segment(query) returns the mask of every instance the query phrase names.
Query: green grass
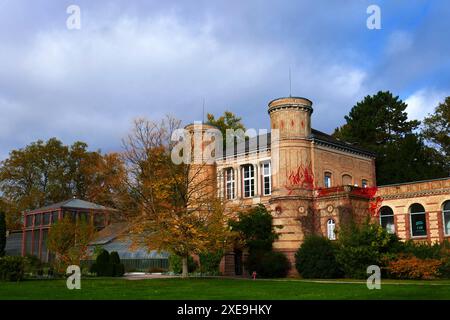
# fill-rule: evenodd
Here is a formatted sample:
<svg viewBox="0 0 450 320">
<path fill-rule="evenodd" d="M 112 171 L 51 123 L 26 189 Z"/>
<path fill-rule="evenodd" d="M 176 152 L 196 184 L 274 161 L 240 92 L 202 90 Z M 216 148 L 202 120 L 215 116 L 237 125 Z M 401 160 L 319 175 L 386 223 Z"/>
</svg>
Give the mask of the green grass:
<svg viewBox="0 0 450 320">
<path fill-rule="evenodd" d="M 245 280 L 212 278 L 208 279 L 203 278 L 181 279 L 177 278 L 167 279 L 129 280 L 105 278 L 101 279 L 82 279 L 81 290 L 67 290 L 65 280 L 30 280 L 17 283 L 0 282 L 0 300 L 11 299 L 290 299 L 300 299 L 304 300 L 315 299 L 450 299 L 450 281 L 384 281 L 380 290 L 368 290 L 365 283 L 340 283 L 336 281 L 332 281 L 325 283 L 297 280 Z"/>
</svg>

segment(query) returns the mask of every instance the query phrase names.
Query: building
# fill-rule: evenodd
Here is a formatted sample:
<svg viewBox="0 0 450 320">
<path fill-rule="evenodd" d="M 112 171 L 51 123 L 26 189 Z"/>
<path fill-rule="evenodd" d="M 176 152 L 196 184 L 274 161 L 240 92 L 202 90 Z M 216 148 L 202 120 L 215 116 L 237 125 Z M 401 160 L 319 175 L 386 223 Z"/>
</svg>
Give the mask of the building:
<svg viewBox="0 0 450 320">
<path fill-rule="evenodd" d="M 336 239 L 335 229 L 350 220 L 362 220 L 369 216 L 380 221 L 383 227 L 398 234 L 400 238 L 433 241 L 442 241 L 450 236 L 450 178 L 388 186 L 376 187 L 375 154 L 356 146 L 336 139 L 311 127 L 312 101 L 299 97 L 273 99 L 267 106 L 272 132 L 250 138 L 246 142 L 226 148 L 224 154 L 215 155 L 215 161 L 206 163 L 204 172 L 213 182 L 217 196 L 227 200 L 230 206 L 248 207 L 262 202 L 273 215 L 274 224 L 282 226 L 279 239 L 274 243 L 274 249 L 285 253 L 293 265 L 295 253 L 307 234 L 320 234 L 332 240 Z M 243 274 L 242 251 L 236 250 L 224 256 L 221 267 L 223 273 L 229 275 Z M 202 136 L 202 151 L 212 142 L 206 132 L 216 129 L 204 123 L 185 127 L 191 135 Z"/>
<path fill-rule="evenodd" d="M 44 262 L 50 261 L 54 258 L 52 253 L 47 250 L 47 239 L 49 230 L 53 224 L 67 216 L 69 216 L 75 221 L 82 219 L 90 222 L 95 226 L 96 230 L 101 230 L 116 219 L 117 210 L 86 201 L 74 198 L 61 202 L 37 209 L 29 211 L 23 213 L 24 217 L 24 221 L 22 237 L 22 255 L 34 255 Z"/>
</svg>

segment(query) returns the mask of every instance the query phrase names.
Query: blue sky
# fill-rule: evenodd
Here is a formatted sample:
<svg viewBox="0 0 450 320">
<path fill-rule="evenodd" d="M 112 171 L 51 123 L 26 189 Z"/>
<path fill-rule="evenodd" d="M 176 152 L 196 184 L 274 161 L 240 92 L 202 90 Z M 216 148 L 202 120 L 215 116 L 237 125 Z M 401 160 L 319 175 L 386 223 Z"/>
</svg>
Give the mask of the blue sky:
<svg viewBox="0 0 450 320">
<path fill-rule="evenodd" d="M 228 109 L 243 117 L 246 127 L 268 128 L 267 102 L 275 98 L 289 95 L 289 67 L 292 74 L 292 95 L 308 97 L 314 102 L 313 127 L 329 133 L 344 122 L 343 118 L 357 101 L 380 90 L 389 90 L 408 102 L 409 116 L 420 120 L 450 93 L 450 1 L 374 1 L 357 0 L 351 1 L 111 1 L 0 0 L 0 158 L 4 158 L 11 149 L 21 147 L 38 139 L 47 139 L 54 136 L 69 144 L 77 140 L 85 141 L 94 149 L 100 148 L 104 151 L 120 151 L 122 138 L 126 135 L 134 118 L 143 117 L 158 120 L 168 113 L 186 122 L 201 120 L 203 99 L 206 105 L 206 111 L 217 115 Z M 369 30 L 366 26 L 367 6 L 377 4 L 381 10 L 381 30 Z M 67 7 L 74 4 L 81 8 L 81 30 L 66 29 Z"/>
</svg>

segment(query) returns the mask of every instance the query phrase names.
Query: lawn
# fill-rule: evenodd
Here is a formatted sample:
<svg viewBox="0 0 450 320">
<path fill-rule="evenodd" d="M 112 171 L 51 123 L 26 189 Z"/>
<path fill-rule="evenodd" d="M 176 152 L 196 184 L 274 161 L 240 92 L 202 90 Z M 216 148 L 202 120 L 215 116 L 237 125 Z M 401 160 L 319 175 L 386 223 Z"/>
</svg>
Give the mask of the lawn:
<svg viewBox="0 0 450 320">
<path fill-rule="evenodd" d="M 390 281 L 383 282 L 380 290 L 368 290 L 365 283 L 341 283 L 333 281 L 326 283 L 296 280 L 257 280 L 219 279 L 215 278 L 207 279 L 203 278 L 181 279 L 177 278 L 167 279 L 128 280 L 122 279 L 94 279 L 82 279 L 81 290 L 68 290 L 64 280 L 30 280 L 17 283 L 0 282 L 0 300 L 11 299 L 284 299 L 288 300 L 333 299 L 450 299 L 450 281 L 444 281 L 398 281 L 394 283 Z"/>
</svg>

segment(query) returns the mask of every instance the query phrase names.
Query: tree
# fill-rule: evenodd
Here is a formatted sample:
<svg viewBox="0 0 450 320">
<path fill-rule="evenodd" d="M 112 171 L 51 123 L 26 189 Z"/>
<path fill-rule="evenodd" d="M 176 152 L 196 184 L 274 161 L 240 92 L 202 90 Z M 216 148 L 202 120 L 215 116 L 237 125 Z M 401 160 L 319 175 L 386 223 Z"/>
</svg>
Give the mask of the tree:
<svg viewBox="0 0 450 320">
<path fill-rule="evenodd" d="M 423 121 L 423 126 L 422 133 L 425 139 L 429 142 L 438 147 L 439 151 L 443 154 L 448 164 L 450 163 L 450 97 L 447 97 L 444 102 L 439 104 L 436 108 L 434 113 L 427 116 Z"/>
<path fill-rule="evenodd" d="M 249 211 L 239 212 L 237 221 L 231 221 L 229 222 L 232 229 L 239 234 L 245 246 L 249 248 L 249 252 L 271 251 L 273 242 L 278 238 L 278 236 L 272 223 L 273 218 L 264 205 L 259 204 L 256 206 L 251 208 Z"/>
<path fill-rule="evenodd" d="M 224 147 L 227 140 L 227 135 L 231 135 L 229 131 L 227 134 L 227 130 L 231 129 L 232 130 L 242 130 L 244 133 L 246 129 L 242 122 L 242 118 L 238 117 L 233 113 L 229 111 L 225 111 L 224 114 L 216 119 L 213 114 L 207 114 L 207 119 L 208 119 L 207 123 L 216 127 L 221 131 L 223 139 Z M 237 135 L 232 135 L 228 138 L 230 142 L 233 137 Z"/>
<path fill-rule="evenodd" d="M 163 250 L 167 251 L 182 258 L 182 274 L 185 278 L 188 273 L 188 257 L 192 254 L 198 254 L 205 251 L 214 251 L 223 248 L 230 233 L 227 227 L 228 214 L 223 203 L 217 199 L 214 190 L 215 176 L 208 175 L 206 164 L 175 164 L 171 159 L 171 153 L 173 146 L 171 139 L 172 133 L 180 127 L 180 121 L 168 117 L 160 122 L 154 122 L 143 119 L 136 120 L 132 131 L 124 141 L 124 160 L 127 166 L 127 183 L 132 193 L 138 198 L 138 209 L 141 214 L 136 219 L 131 228 L 132 236 L 134 245 L 143 245 L 150 249 Z"/>
<path fill-rule="evenodd" d="M 1 162 L 0 171 L 0 191 L 2 198 L 0 207 L 6 212 L 8 229 L 20 228 L 20 213 L 25 210 L 33 209 L 69 199 L 75 196 L 90 201 L 95 201 L 100 204 L 107 205 L 112 205 L 114 197 L 124 192 L 119 182 L 125 173 L 124 166 L 115 156 L 108 155 L 102 156 L 99 151 L 87 151 L 88 145 L 82 142 L 76 142 L 68 147 L 54 137 L 45 142 L 38 140 L 21 149 L 11 151 L 8 158 Z"/>
<path fill-rule="evenodd" d="M 6 225 L 5 214 L 2 212 L 0 212 L 0 257 L 1 257 L 5 255 L 6 239 Z"/>
<path fill-rule="evenodd" d="M 383 146 L 389 143 L 394 143 L 403 138 L 405 135 L 410 134 L 419 126 L 420 122 L 416 120 L 408 121 L 408 117 L 406 112 L 407 104 L 398 98 L 398 96 L 394 97 L 389 91 L 386 92 L 380 91 L 375 95 L 371 96 L 366 96 L 363 101 L 357 103 L 345 117 L 346 123 L 341 127 L 336 129 L 333 135 L 338 138 L 351 143 L 355 143 L 370 150 L 377 152 L 377 146 Z"/>
<path fill-rule="evenodd" d="M 56 254 L 56 257 L 60 265 L 61 270 L 63 270 L 69 265 L 79 265 L 81 260 L 85 259 L 88 255 L 88 248 L 90 241 L 92 241 L 95 231 L 93 225 L 84 220 L 81 220 L 77 222 L 72 221 L 71 216 L 65 216 L 62 220 L 58 221 L 49 231 L 47 242 L 47 246 L 50 251 Z"/>
<path fill-rule="evenodd" d="M 447 166 L 442 156 L 424 144 L 422 139 L 415 131 L 421 122 L 415 120 L 409 121 L 406 112 L 407 105 L 397 97 L 395 97 L 389 92 L 379 92 L 373 96 L 366 96 L 363 101 L 357 103 L 346 117 L 346 124 L 335 130 L 334 137 L 365 148 L 376 153 L 377 184 L 386 184 L 443 177 L 448 175 Z"/>
</svg>

